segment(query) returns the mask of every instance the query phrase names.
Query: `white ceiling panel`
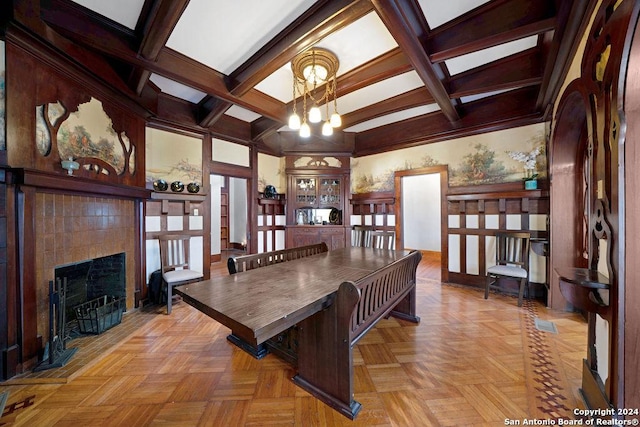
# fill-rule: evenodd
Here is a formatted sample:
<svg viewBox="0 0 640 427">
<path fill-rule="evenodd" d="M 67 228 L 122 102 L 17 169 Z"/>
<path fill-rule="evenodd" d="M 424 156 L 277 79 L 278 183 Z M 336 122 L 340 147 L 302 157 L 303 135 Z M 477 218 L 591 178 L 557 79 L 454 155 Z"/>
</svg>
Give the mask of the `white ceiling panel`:
<svg viewBox="0 0 640 427">
<path fill-rule="evenodd" d="M 238 105 L 234 105 L 228 109 L 225 113 L 226 114 L 249 123 L 261 117 L 260 115 L 253 112 L 242 107 L 236 106 Z"/>
<path fill-rule="evenodd" d="M 433 29 L 456 18 L 473 9 L 489 1 L 490 0 L 448 0 L 445 7 L 442 0 L 418 0 L 430 28 Z"/>
<path fill-rule="evenodd" d="M 191 0 L 169 38 L 167 46 L 226 75 L 232 72 L 313 4 L 316 0 L 243 0 L 239 1 L 219 0 Z"/>
<path fill-rule="evenodd" d="M 536 46 L 538 38 L 537 36 L 532 36 L 500 45 L 478 51 L 447 60 L 445 62 L 452 76 L 508 56 Z"/>
<path fill-rule="evenodd" d="M 293 99 L 293 74 L 291 68 L 291 64 L 287 63 L 255 86 L 256 89 L 282 102 L 287 103 Z"/>
<path fill-rule="evenodd" d="M 144 4 L 144 0 L 111 0 L 107 1 L 103 0 L 72 0 L 76 3 L 104 16 L 131 29 L 135 29 L 140 13 Z"/>
<path fill-rule="evenodd" d="M 166 93 L 181 99 L 196 103 L 200 102 L 206 95 L 205 93 L 156 74 L 152 74 L 149 79 L 160 88 L 163 93 Z"/>
<path fill-rule="evenodd" d="M 428 104 L 430 105 L 421 106 L 408 109 L 383 116 L 357 124 L 343 130 L 347 132 L 360 132 L 411 118 L 419 116 L 440 110 L 440 107 L 436 104 Z"/>
<path fill-rule="evenodd" d="M 386 28 L 376 13 L 373 12 L 368 14 L 351 24 L 331 34 L 320 41 L 316 46 L 325 48 L 333 52 L 337 56 L 340 63 L 337 75 L 339 76 L 397 47 L 397 43 Z"/>
</svg>

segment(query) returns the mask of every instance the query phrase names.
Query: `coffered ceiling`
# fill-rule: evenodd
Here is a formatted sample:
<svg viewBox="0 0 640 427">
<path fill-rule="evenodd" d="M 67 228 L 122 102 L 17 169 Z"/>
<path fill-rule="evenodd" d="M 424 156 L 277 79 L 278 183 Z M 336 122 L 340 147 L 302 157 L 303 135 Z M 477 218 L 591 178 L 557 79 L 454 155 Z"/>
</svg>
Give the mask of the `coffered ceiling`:
<svg viewBox="0 0 640 427">
<path fill-rule="evenodd" d="M 358 156 L 547 120 L 577 44 L 575 37 L 584 26 L 589 0 L 234 0 L 51 0 L 44 2 L 25 0 L 16 2 L 16 19 L 31 28 L 58 49 L 64 50 L 67 42 L 102 59 L 110 70 L 92 69 L 94 73 L 143 107 L 150 119 L 201 129 L 209 129 L 215 136 L 256 144 L 261 150 L 278 154 L 303 150 L 345 152 Z M 285 124 L 293 106 L 291 58 L 315 45 L 333 51 L 341 63 L 337 75 L 338 108 L 344 125 L 332 137 L 321 136 L 319 128 L 313 128 L 311 138 L 303 140 Z M 22 3 L 38 4 L 40 22 L 28 17 Z M 88 60 L 72 54 L 75 62 Z"/>
</svg>

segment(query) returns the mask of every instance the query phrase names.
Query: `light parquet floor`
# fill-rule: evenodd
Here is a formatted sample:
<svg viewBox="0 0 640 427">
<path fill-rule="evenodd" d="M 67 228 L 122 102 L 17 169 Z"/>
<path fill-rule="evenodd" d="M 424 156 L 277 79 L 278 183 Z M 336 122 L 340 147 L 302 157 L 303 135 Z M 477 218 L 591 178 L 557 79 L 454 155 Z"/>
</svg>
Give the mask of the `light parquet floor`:
<svg viewBox="0 0 640 427">
<path fill-rule="evenodd" d="M 162 308 L 141 309 L 125 315 L 123 323 L 99 336 L 83 340 L 75 357 L 83 362 L 73 366 L 22 376 L 0 384 L 0 392 L 8 391 L 9 395 L 0 426 L 252 426 L 275 425 L 318 426 L 499 426 L 511 420 L 564 418 L 572 419 L 573 408 L 583 408 L 579 395 L 582 361 L 586 353 L 586 323 L 576 314 L 552 311 L 535 301 L 528 301 L 519 309 L 515 297 L 493 294 L 485 301 L 482 291 L 439 283 L 439 262 L 428 255 L 419 266 L 417 309 L 422 321 L 416 325 L 391 318 L 383 320 L 358 343 L 354 351 L 355 397 L 364 407 L 354 422 L 344 417 L 292 384 L 293 368 L 272 355 L 257 361 L 226 341 L 229 330 L 183 302 L 174 306 L 172 315 L 166 316 Z M 534 324 L 535 316 L 556 323 L 559 334 L 537 331 Z M 88 362 L 83 354 L 95 351 L 98 338 L 111 347 L 109 351 Z"/>
</svg>

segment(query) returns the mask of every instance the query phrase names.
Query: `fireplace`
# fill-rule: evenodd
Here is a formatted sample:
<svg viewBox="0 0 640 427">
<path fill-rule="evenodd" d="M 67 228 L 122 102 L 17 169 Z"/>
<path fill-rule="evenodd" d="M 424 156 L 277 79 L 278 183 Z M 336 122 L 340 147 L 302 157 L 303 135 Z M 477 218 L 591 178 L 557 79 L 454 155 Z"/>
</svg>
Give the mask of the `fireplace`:
<svg viewBox="0 0 640 427">
<path fill-rule="evenodd" d="M 83 277 L 89 276 L 87 261 L 108 258 L 120 253 L 121 263 L 125 265 L 120 274 L 124 275 L 124 281 L 120 280 L 120 287 L 124 283 L 125 289 L 113 290 L 104 293 L 112 293 L 126 300 L 126 310 L 134 308 L 136 275 L 136 255 L 135 201 L 105 197 L 38 192 L 35 196 L 35 220 L 34 253 L 37 308 L 37 330 L 44 343 L 49 339 L 49 282 L 63 276 L 55 270 L 59 268 L 77 268 L 81 271 L 73 274 Z M 73 298 L 85 298 L 82 287 L 76 294 Z M 80 300 L 74 299 L 68 305 L 71 310 Z M 87 294 L 86 299 L 94 295 Z"/>
<path fill-rule="evenodd" d="M 125 253 L 120 253 L 59 266 L 55 268 L 55 279 L 66 280 L 66 287 L 64 304 L 67 324 L 66 328 L 68 336 L 72 338 L 79 334 L 78 325 L 74 308 L 88 302 L 104 296 L 116 298 L 126 301 L 126 287 L 125 283 L 126 259 Z"/>
</svg>

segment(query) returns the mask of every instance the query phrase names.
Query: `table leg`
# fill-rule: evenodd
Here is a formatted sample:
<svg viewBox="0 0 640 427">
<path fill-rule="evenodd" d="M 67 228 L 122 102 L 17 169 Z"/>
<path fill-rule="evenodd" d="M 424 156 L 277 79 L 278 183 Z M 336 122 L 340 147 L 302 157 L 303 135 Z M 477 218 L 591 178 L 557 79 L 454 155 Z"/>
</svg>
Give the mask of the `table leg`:
<svg viewBox="0 0 640 427">
<path fill-rule="evenodd" d="M 232 331 L 232 333 L 227 336 L 227 340 L 240 348 L 255 358 L 260 359 L 264 357 L 268 354 L 268 349 L 264 344 L 254 345 L 246 341 Z"/>
</svg>

